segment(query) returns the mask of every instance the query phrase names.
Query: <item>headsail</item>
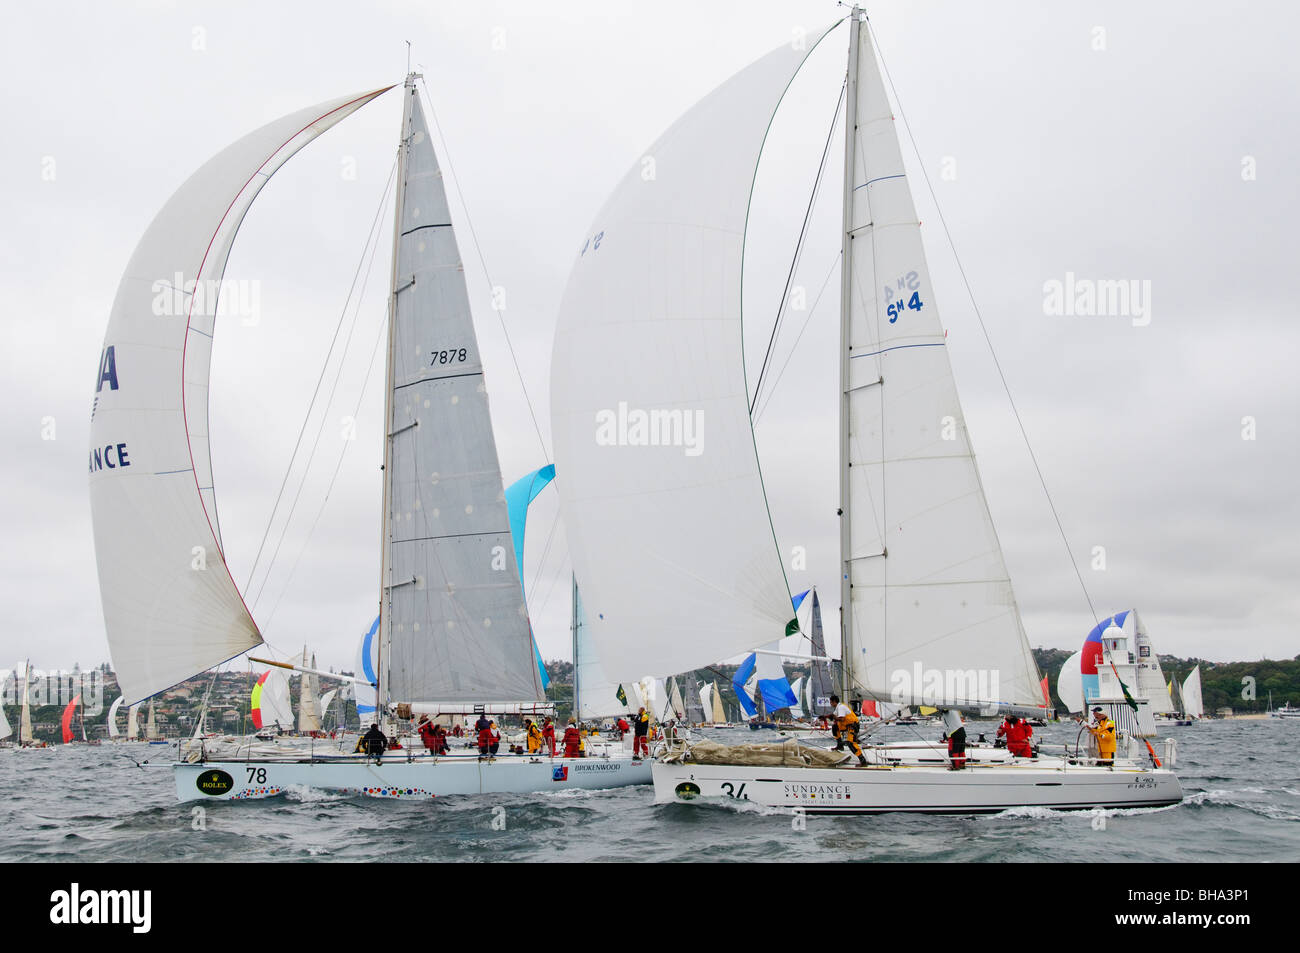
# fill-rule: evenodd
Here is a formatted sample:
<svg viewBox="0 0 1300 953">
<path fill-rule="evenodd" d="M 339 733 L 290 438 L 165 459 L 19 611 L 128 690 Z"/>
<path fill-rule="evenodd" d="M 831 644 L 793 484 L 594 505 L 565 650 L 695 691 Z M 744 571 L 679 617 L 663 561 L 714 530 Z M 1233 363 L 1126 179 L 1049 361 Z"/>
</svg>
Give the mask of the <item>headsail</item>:
<svg viewBox="0 0 1300 953">
<path fill-rule="evenodd" d="M 483 372 L 462 267 L 440 169 L 413 79 L 406 84 L 390 336 L 389 420 L 387 425 L 385 542 L 380 657 L 382 696 L 395 701 L 418 703 L 535 702 L 543 698 L 513 546 Z"/>
<path fill-rule="evenodd" d="M 580 251 L 562 301 L 552 355 L 551 404 L 556 460 L 564 477 L 557 485 L 576 574 L 581 579 L 594 637 L 609 676 L 622 681 L 694 670 L 781 636 L 791 616 L 789 593 L 766 506 L 750 420 L 741 339 L 741 271 L 748 204 L 761 146 L 777 103 L 808 52 L 787 43 L 732 77 L 693 107 L 643 154 L 654 159 L 653 177 L 639 159 L 597 216 Z M 690 624 L 690 638 L 668 638 Z"/>
<path fill-rule="evenodd" d="M 1201 718 L 1204 714 L 1201 680 L 1199 664 L 1197 664 L 1182 685 L 1182 692 L 1184 704 L 1184 714 L 1192 718 Z"/>
<path fill-rule="evenodd" d="M 575 578 L 572 583 L 574 638 L 574 668 L 578 709 L 577 717 L 581 720 L 597 719 L 628 713 L 628 705 L 619 698 L 620 685 L 610 682 L 605 675 L 591 638 L 578 585 Z"/>
<path fill-rule="evenodd" d="M 846 622 L 845 660 L 852 690 L 908 704 L 995 704 L 1041 707 L 1040 677 L 1026 638 L 999 543 L 985 499 L 954 381 L 892 112 L 864 21 L 852 22 L 848 103 L 856 104 L 847 144 L 845 279 L 847 320 L 844 362 L 847 415 L 843 425 L 847 494 L 844 533 L 851 613 Z"/>
<path fill-rule="evenodd" d="M 121 706 L 125 697 L 120 695 L 114 701 L 110 707 L 107 717 L 108 734 L 110 738 L 116 738 L 122 734 L 117 730 L 115 718 L 118 710 Z"/>
<path fill-rule="evenodd" d="M 154 219 L 135 250 L 117 292 L 106 333 L 92 410 L 89 464 L 91 506 L 102 600 L 111 657 L 127 702 L 141 700 L 253 647 L 262 640 L 227 567 L 217 516 L 208 437 L 208 381 L 219 286 L 237 229 L 264 183 L 300 148 L 379 94 L 378 90 L 301 110 L 258 129 L 215 156 L 185 182 Z"/>
</svg>

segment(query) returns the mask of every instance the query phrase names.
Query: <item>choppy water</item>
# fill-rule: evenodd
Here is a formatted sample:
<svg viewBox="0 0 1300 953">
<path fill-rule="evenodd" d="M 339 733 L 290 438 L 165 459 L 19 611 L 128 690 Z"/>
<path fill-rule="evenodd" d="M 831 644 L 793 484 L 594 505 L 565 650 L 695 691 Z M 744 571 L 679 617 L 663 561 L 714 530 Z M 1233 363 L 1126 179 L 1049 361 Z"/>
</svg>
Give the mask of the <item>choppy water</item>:
<svg viewBox="0 0 1300 953">
<path fill-rule="evenodd" d="M 573 791 L 525 796 L 450 797 L 420 802 L 339 797 L 307 791 L 261 802 L 204 802 L 204 830 L 196 830 L 192 804 L 177 804 L 169 768 L 137 768 L 130 756 L 167 761 L 167 749 L 145 746 L 76 746 L 44 753 L 0 750 L 0 861 L 527 861 L 694 860 L 717 861 L 1178 861 L 1295 861 L 1300 858 L 1300 722 L 1239 720 L 1165 729 L 1179 740 L 1178 771 L 1186 801 L 1171 808 L 1062 813 L 1031 809 L 977 817 L 887 815 L 855 818 L 808 817 L 801 832 L 790 815 L 744 806 L 703 804 L 654 806 L 649 785 L 598 792 Z M 939 728 L 891 728 L 885 740 L 938 738 Z M 1076 729 L 1062 725 L 1037 730 L 1047 741 L 1073 741 Z M 730 743 L 772 739 L 768 733 L 728 731 L 715 736 Z M 497 807 L 504 807 L 505 830 L 492 829 Z M 994 726 L 970 723 L 971 737 Z"/>
</svg>

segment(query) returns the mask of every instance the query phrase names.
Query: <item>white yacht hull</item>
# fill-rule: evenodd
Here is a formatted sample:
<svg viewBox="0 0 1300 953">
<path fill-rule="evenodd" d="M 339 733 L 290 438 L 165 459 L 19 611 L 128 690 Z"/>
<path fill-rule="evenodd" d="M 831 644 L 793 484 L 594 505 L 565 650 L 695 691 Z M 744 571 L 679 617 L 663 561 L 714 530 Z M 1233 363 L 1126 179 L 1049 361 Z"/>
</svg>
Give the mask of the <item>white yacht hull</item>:
<svg viewBox="0 0 1300 953">
<path fill-rule="evenodd" d="M 1171 771 L 1118 763 L 1114 768 L 1066 764 L 1062 759 L 1013 759 L 1000 763 L 971 766 L 957 772 L 938 765 L 889 765 L 814 767 L 760 767 L 654 762 L 653 777 L 656 804 L 688 802 L 703 798 L 746 801 L 767 807 L 797 809 L 816 814 L 862 814 L 892 812 L 955 814 L 994 813 L 1018 807 L 1040 807 L 1063 810 L 1103 808 L 1157 807 L 1177 804 L 1183 799 L 1180 783 Z"/>
<path fill-rule="evenodd" d="M 173 769 L 178 800 L 238 800 L 273 797 L 294 790 L 309 789 L 342 794 L 392 798 L 425 799 L 442 796 L 499 793 L 521 794 L 572 789 L 599 789 L 651 783 L 650 760 L 635 762 L 626 757 L 544 758 L 505 755 L 481 762 L 476 755 L 429 756 L 419 755 L 409 758 L 397 751 L 376 764 L 374 759 L 358 755 L 328 756 L 299 760 L 245 760 L 174 764 Z"/>
</svg>

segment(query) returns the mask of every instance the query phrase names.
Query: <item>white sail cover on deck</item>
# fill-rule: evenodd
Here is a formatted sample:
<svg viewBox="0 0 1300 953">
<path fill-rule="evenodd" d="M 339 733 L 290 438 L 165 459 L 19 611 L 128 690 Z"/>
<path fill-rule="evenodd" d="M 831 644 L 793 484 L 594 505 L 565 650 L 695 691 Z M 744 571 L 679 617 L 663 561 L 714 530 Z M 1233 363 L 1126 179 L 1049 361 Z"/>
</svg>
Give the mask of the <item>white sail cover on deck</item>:
<svg viewBox="0 0 1300 953">
<path fill-rule="evenodd" d="M 1192 718 L 1201 718 L 1204 714 L 1200 669 L 1197 664 L 1182 685 L 1183 707 L 1183 713 Z"/>
<path fill-rule="evenodd" d="M 892 113 L 864 22 L 856 51 L 858 88 L 850 213 L 849 442 L 851 638 L 844 655 L 855 686 L 878 699 L 910 704 L 967 704 L 1042 707 L 1040 678 L 1025 635 L 996 532 L 989 513 L 958 398 Z"/>
<path fill-rule="evenodd" d="M 654 163 L 638 160 L 596 217 L 580 250 L 561 305 L 552 355 L 551 408 L 557 466 L 566 477 L 557 484 L 576 575 L 582 582 L 590 627 L 609 677 L 621 681 L 693 670 L 779 637 L 794 613 L 765 502 L 748 409 L 741 334 L 741 269 L 749 198 L 764 135 L 781 96 L 808 52 L 787 43 L 737 74 L 694 106 L 643 154 Z"/>
<path fill-rule="evenodd" d="M 379 90 L 307 108 L 264 126 L 223 150 L 189 178 L 156 216 L 134 251 L 115 297 L 102 352 L 91 416 L 89 483 L 99 579 L 110 653 L 127 702 L 138 701 L 250 649 L 262 639 L 228 570 L 222 546 L 213 485 L 208 435 L 209 370 L 220 283 L 235 235 L 253 200 L 270 176 L 304 145 L 379 94 Z"/>
<path fill-rule="evenodd" d="M 544 699 L 513 544 L 484 376 L 461 262 L 440 169 L 415 86 L 408 82 L 405 179 L 397 245 L 389 433 L 387 590 L 381 611 L 384 651 L 379 654 L 387 699 L 413 703 L 536 702 Z"/>
</svg>

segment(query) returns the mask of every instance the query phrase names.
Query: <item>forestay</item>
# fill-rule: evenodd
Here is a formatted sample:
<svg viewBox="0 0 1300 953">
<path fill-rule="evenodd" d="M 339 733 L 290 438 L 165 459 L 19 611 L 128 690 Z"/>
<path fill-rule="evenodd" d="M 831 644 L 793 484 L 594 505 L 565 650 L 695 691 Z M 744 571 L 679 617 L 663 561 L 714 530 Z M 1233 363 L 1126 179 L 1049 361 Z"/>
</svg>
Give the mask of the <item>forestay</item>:
<svg viewBox="0 0 1300 953">
<path fill-rule="evenodd" d="M 300 148 L 379 94 L 378 90 L 301 110 L 256 130 L 215 156 L 184 183 L 154 219 L 132 255 L 113 304 L 100 363 L 90 429 L 90 495 L 100 586 L 112 661 L 128 704 L 141 700 L 253 647 L 262 639 L 228 570 L 222 546 L 213 486 L 208 427 L 209 368 L 221 279 L 239 225 L 264 183 Z"/>
<path fill-rule="evenodd" d="M 385 599 L 381 605 L 383 649 L 379 657 L 387 700 L 416 703 L 535 702 L 543 698 L 512 541 L 483 372 L 462 267 L 440 169 L 414 84 L 408 82 L 403 145 L 405 156 L 398 224 L 390 364 L 391 401 L 386 498 L 388 503 Z"/>
<path fill-rule="evenodd" d="M 967 703 L 1042 706 L 1039 678 L 1021 622 L 1004 559 L 988 509 L 957 394 L 894 121 L 864 22 L 851 56 L 850 83 L 857 83 L 847 220 L 849 273 L 848 373 L 849 561 L 852 618 L 845 656 L 853 686 L 874 697 L 916 704 Z"/>
<path fill-rule="evenodd" d="M 791 616 L 790 597 L 768 515 L 749 416 L 741 337 L 741 271 L 747 210 L 759 152 L 776 105 L 808 51 L 787 44 L 741 71 L 694 106 L 639 158 L 596 217 L 581 247 L 561 305 L 552 355 L 551 402 L 556 461 L 565 478 L 557 485 L 576 574 L 582 581 L 592 632 L 609 677 L 622 682 L 696 669 L 780 636 Z M 689 625 L 690 638 L 674 637 Z"/>
</svg>

